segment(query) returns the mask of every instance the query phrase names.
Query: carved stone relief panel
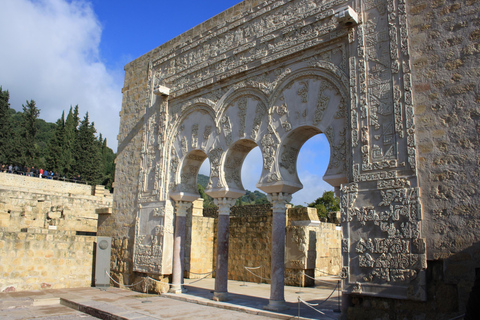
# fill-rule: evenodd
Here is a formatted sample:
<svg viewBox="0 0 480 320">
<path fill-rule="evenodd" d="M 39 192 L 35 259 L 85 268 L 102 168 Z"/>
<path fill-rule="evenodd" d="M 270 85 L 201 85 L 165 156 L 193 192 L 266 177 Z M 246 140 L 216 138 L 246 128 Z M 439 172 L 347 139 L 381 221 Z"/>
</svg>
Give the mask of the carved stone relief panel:
<svg viewBox="0 0 480 320">
<path fill-rule="evenodd" d="M 141 205 L 137 215 L 135 226 L 135 234 L 133 260 L 134 267 L 134 271 L 141 272 L 146 272 L 160 275 L 163 271 L 162 264 L 164 250 L 168 250 L 164 245 L 164 238 L 166 234 L 173 232 L 172 227 L 165 224 L 165 203 L 146 203 Z"/>
<path fill-rule="evenodd" d="M 267 1 L 252 9 L 243 25 L 236 23 L 229 24 L 225 27 L 214 28 L 207 33 L 170 51 L 164 51 L 164 56 L 153 62 L 153 67 L 162 76 L 161 80 L 164 85 L 173 89 L 173 96 L 184 94 L 188 92 L 193 88 L 210 84 L 214 82 L 234 75 L 248 69 L 248 65 L 255 61 L 266 63 L 333 39 L 347 35 L 347 29 L 338 29 L 334 8 L 347 1 L 339 0 L 318 3 L 316 1 L 298 0 L 296 1 Z M 270 11 L 268 15 L 264 15 L 266 9 Z M 301 19 L 302 24 L 296 23 Z"/>
<path fill-rule="evenodd" d="M 383 296 L 403 299 L 426 300 L 426 282 L 425 278 L 426 260 L 424 240 L 421 236 L 422 212 L 419 195 L 419 188 L 411 188 L 409 179 L 403 178 L 377 181 L 377 191 L 367 190 L 359 190 L 356 183 L 343 186 L 341 190 L 342 214 L 342 221 L 348 242 L 344 243 L 344 262 L 350 273 L 347 280 L 344 284 L 345 291 L 355 293 L 355 288 L 361 285 L 363 294 L 377 295 L 381 290 Z"/>
</svg>

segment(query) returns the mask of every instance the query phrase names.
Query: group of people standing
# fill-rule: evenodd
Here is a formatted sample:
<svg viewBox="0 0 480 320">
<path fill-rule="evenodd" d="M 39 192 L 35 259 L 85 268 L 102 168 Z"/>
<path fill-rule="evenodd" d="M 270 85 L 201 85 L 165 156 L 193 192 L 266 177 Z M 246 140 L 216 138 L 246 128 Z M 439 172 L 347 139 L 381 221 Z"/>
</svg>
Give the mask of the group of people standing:
<svg viewBox="0 0 480 320">
<path fill-rule="evenodd" d="M 0 167 L 0 172 L 10 173 L 28 176 L 42 178 L 60 180 L 67 181 L 66 177 L 61 177 L 56 173 L 52 171 L 45 170 L 41 168 L 39 169 L 34 167 L 13 165 L 12 164 L 8 165 L 2 164 Z M 81 180 L 80 175 L 72 179 L 73 182 L 80 182 Z"/>
</svg>

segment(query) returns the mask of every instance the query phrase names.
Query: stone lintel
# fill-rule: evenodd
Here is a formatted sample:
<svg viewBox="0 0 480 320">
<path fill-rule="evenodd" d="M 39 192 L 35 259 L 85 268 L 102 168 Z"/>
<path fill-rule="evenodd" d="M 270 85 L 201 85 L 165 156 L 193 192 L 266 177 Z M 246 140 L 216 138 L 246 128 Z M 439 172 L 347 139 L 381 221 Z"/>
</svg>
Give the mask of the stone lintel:
<svg viewBox="0 0 480 320">
<path fill-rule="evenodd" d="M 96 214 L 101 215 L 110 215 L 114 212 L 113 211 L 112 207 L 107 207 L 105 208 L 100 208 L 96 209 Z"/>
<path fill-rule="evenodd" d="M 179 201 L 192 202 L 198 199 L 199 197 L 199 195 L 197 194 L 185 192 L 172 192 L 169 197 L 176 201 Z"/>
<path fill-rule="evenodd" d="M 315 208 L 304 207 L 302 208 L 291 208 L 287 209 L 288 217 L 288 224 L 294 226 L 319 226 L 320 222 Z"/>
<path fill-rule="evenodd" d="M 298 183 L 283 181 L 279 181 L 274 183 L 268 184 L 267 183 L 257 184 L 257 188 L 263 191 L 268 194 L 279 193 L 285 193 L 292 194 L 299 190 L 303 188 L 303 185 Z"/>
<path fill-rule="evenodd" d="M 213 198 L 229 198 L 236 199 L 240 197 L 246 193 L 245 190 L 236 189 L 232 189 L 227 187 L 225 188 L 213 189 L 205 190 L 206 194 L 207 194 Z"/>
</svg>

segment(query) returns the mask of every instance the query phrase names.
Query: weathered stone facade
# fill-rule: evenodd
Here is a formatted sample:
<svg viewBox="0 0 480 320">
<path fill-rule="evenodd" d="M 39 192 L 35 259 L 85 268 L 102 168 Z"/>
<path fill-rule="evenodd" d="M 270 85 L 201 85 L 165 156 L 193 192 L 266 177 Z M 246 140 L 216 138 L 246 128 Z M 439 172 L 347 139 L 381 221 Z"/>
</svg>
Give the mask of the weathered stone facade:
<svg viewBox="0 0 480 320">
<path fill-rule="evenodd" d="M 478 181 L 480 174 L 480 162 L 479 145 L 480 93 L 478 85 L 480 74 L 478 63 L 480 55 L 480 1 L 475 0 L 457 1 L 438 0 L 434 1 L 411 0 L 406 2 L 406 10 L 411 58 L 412 80 L 412 92 L 415 103 L 416 131 L 419 180 L 424 219 L 423 230 L 426 240 L 428 265 L 427 280 L 427 302 L 423 304 L 405 304 L 400 301 L 378 300 L 356 300 L 356 307 L 351 310 L 351 317 L 357 319 L 371 319 L 373 315 L 393 319 L 398 312 L 405 315 L 427 314 L 426 319 L 451 319 L 456 315 L 465 313 L 466 305 L 480 265 L 480 238 L 478 209 L 480 202 L 478 191 Z M 381 306 L 381 311 L 375 310 L 374 305 Z M 471 319 L 478 317 L 478 308 L 476 313 Z"/>
<path fill-rule="evenodd" d="M 291 195 L 302 187 L 297 175 L 296 161 L 301 145 L 315 134 L 325 133 L 331 147 L 330 163 L 324 178 L 341 194 L 344 308 L 353 314 L 368 305 L 374 314 L 396 317 L 397 313 L 386 313 L 374 302 L 378 299 L 421 308 L 423 317 L 448 317 L 465 311 L 466 303 L 479 263 L 477 256 L 478 229 L 476 216 L 479 155 L 478 150 L 478 59 L 479 45 L 478 1 L 368 0 L 246 0 L 126 65 L 118 149 L 114 214 L 105 221 L 105 228 L 114 238 L 127 240 L 123 274 L 129 276 L 135 271 L 167 275 L 183 255 L 183 249 L 173 250 L 173 233 L 181 230 L 173 224 L 183 221 L 185 206 L 196 198 L 196 176 L 201 163 L 208 157 L 211 165 L 210 182 L 206 190 L 221 206 L 222 215 L 228 215 L 228 204 L 244 192 L 241 180 L 241 164 L 250 150 L 259 145 L 263 156 L 263 170 L 257 186 L 267 193 L 273 204 L 272 241 L 272 267 L 281 274 L 284 269 L 283 245 L 286 203 Z M 436 308 L 434 288 L 450 288 L 456 302 L 449 310 Z M 272 307 L 279 307 L 282 281 L 272 281 Z M 227 220 L 223 218 L 220 243 L 224 246 Z M 221 300 L 226 294 L 223 287 L 215 290 Z M 439 261 L 446 268 L 437 273 Z"/>
<path fill-rule="evenodd" d="M 111 212 L 113 197 L 103 186 L 91 186 L 4 173 L 0 173 L 0 291 L 15 291 L 81 287 L 90 286 L 93 282 L 95 233 L 97 229 L 97 212 Z"/>
</svg>

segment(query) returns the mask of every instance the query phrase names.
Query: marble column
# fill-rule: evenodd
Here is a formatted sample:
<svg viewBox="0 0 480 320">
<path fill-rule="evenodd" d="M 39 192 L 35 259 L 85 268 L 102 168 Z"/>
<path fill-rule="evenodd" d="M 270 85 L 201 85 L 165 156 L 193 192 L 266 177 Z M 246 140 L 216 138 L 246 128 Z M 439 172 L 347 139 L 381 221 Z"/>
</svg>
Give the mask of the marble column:
<svg viewBox="0 0 480 320">
<path fill-rule="evenodd" d="M 218 301 L 228 301 L 228 259 L 229 237 L 229 227 L 230 209 L 235 203 L 236 199 L 232 198 L 224 197 L 222 198 L 215 198 L 214 201 L 219 209 L 218 227 L 217 238 L 217 256 L 216 265 L 215 288 L 213 300 Z"/>
<path fill-rule="evenodd" d="M 177 294 L 182 293 L 182 289 L 184 272 L 184 259 L 185 239 L 186 227 L 185 229 L 187 212 L 193 203 L 184 201 L 175 201 L 175 215 L 176 215 L 174 239 L 173 258 L 172 283 L 170 288 L 169 293 L 173 293 Z"/>
<path fill-rule="evenodd" d="M 285 260 L 285 239 L 286 217 L 286 204 L 290 202 L 291 198 L 291 194 L 285 193 L 272 193 L 267 195 L 268 199 L 273 205 L 272 239 L 271 268 L 271 284 L 269 304 L 263 308 L 273 311 L 280 311 L 288 308 L 285 302 L 284 294 Z"/>
</svg>

